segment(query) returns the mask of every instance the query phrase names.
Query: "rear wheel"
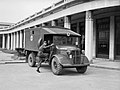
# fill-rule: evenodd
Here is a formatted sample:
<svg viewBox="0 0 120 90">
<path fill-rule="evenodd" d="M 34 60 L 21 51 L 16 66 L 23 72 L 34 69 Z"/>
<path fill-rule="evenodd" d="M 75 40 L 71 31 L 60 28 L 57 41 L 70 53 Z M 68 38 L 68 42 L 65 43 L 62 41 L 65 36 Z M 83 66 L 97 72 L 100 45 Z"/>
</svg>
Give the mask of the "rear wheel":
<svg viewBox="0 0 120 90">
<path fill-rule="evenodd" d="M 77 72 L 80 73 L 85 73 L 87 69 L 87 66 L 82 66 L 80 67 L 76 67 Z"/>
<path fill-rule="evenodd" d="M 62 73 L 62 69 L 63 69 L 61 64 L 59 62 L 57 58 L 55 56 L 52 60 L 51 66 L 52 72 L 56 75 L 60 75 Z"/>
<path fill-rule="evenodd" d="M 34 53 L 33 52 L 29 54 L 28 59 L 28 64 L 30 67 L 34 67 L 36 64 L 36 58 Z"/>
</svg>

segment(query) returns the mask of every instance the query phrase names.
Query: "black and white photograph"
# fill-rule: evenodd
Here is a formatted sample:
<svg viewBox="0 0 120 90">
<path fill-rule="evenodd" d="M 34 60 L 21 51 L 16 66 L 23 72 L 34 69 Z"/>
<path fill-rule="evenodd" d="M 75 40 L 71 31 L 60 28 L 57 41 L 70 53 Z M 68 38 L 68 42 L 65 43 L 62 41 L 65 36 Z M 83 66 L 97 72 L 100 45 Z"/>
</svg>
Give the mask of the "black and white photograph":
<svg viewBox="0 0 120 90">
<path fill-rule="evenodd" d="M 120 0 L 0 0 L 0 90 L 120 90 L 120 28 Z"/>
</svg>

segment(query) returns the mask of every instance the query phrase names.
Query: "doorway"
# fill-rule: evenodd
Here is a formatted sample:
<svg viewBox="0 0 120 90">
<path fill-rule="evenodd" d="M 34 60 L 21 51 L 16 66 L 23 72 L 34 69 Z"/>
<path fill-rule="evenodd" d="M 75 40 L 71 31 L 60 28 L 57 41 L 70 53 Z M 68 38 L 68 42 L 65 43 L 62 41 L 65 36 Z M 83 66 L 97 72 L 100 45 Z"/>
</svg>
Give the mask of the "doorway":
<svg viewBox="0 0 120 90">
<path fill-rule="evenodd" d="M 97 58 L 108 58 L 109 56 L 109 39 L 110 25 L 110 18 L 106 17 L 108 18 L 97 19 L 96 24 L 96 50 L 97 54 L 96 52 L 97 56 L 96 54 Z"/>
<path fill-rule="evenodd" d="M 115 59 L 120 60 L 120 16 L 116 16 L 115 19 Z"/>
</svg>

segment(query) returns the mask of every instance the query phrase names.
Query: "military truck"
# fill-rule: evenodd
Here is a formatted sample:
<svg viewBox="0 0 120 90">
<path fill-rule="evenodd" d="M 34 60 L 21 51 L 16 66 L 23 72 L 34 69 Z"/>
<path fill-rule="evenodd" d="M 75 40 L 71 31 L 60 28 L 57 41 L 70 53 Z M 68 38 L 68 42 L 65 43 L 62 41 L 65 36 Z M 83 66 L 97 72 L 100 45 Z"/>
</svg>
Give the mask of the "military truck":
<svg viewBox="0 0 120 90">
<path fill-rule="evenodd" d="M 38 51 L 38 41 L 40 44 L 44 41 L 49 42 L 51 45 L 53 42 L 53 46 L 52 46 L 48 49 L 44 50 L 44 53 L 47 53 L 47 55 L 44 59 L 43 61 L 47 62 L 51 67 L 53 73 L 56 75 L 62 74 L 63 68 L 76 68 L 77 72 L 80 73 L 85 73 L 87 69 L 87 66 L 90 64 L 89 61 L 85 55 L 81 53 L 80 44 L 80 37 L 81 35 L 68 29 L 59 27 L 41 27 L 37 28 L 27 29 L 25 31 L 25 45 L 24 49 L 21 50 L 24 51 L 26 56 L 26 62 L 28 62 L 28 65 L 32 67 L 34 67 L 36 64 L 38 59 L 39 59 L 37 55 Z M 20 50 L 22 49 L 17 49 L 18 52 L 22 51 Z"/>
</svg>

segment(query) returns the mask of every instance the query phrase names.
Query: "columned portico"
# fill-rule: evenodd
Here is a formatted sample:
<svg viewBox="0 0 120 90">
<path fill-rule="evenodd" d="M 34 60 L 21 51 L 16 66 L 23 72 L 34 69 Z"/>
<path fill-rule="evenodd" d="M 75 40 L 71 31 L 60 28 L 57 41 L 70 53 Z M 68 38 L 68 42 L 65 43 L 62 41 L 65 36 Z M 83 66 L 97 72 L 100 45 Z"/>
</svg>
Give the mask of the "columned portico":
<svg viewBox="0 0 120 90">
<path fill-rule="evenodd" d="M 71 27 L 71 17 L 69 16 L 65 16 L 64 19 L 64 27 L 70 29 Z"/>
<path fill-rule="evenodd" d="M 2 48 L 5 49 L 5 35 L 3 33 L 3 37 L 2 40 L 3 38 L 2 43 Z"/>
<path fill-rule="evenodd" d="M 85 24 L 86 22 L 85 27 L 85 54 L 90 61 L 93 59 L 93 19 L 92 12 L 90 11 L 86 11 L 86 19 Z"/>
<path fill-rule="evenodd" d="M 0 48 L 7 49 L 15 50 L 15 48 L 24 48 L 25 46 L 25 29 L 30 29 L 42 26 L 58 26 L 67 28 L 72 30 L 80 34 L 81 34 L 81 39 L 79 39 L 80 43 L 82 43 L 78 45 L 81 47 L 81 50 L 85 50 L 85 54 L 90 61 L 94 58 L 100 58 L 112 60 L 120 60 L 120 4 L 120 0 L 90 0 L 81 2 L 81 0 L 62 0 L 58 3 L 54 4 L 54 6 L 52 8 L 50 7 L 43 10 L 15 24 L 14 24 L 7 28 L 0 28 Z"/>
</svg>

